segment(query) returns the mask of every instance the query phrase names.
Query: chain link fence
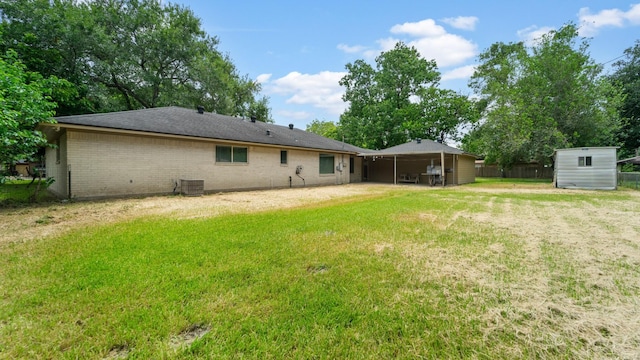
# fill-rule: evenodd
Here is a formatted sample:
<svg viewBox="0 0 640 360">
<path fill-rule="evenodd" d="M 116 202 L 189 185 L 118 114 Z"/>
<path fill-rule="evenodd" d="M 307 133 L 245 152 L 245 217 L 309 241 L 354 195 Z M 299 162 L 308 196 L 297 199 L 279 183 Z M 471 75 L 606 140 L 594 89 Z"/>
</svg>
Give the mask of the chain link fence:
<svg viewBox="0 0 640 360">
<path fill-rule="evenodd" d="M 640 189 L 640 172 L 618 172 L 618 186 L 622 186 L 635 189 L 637 190 Z"/>
</svg>

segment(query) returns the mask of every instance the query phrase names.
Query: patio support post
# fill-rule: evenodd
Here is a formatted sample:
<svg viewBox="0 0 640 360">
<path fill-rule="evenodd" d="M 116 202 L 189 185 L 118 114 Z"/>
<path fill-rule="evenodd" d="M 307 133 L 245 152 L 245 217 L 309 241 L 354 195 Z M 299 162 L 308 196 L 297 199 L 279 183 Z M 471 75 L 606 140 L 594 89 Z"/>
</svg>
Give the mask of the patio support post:
<svg viewBox="0 0 640 360">
<path fill-rule="evenodd" d="M 456 161 L 457 155 L 453 154 L 452 155 L 452 185 L 457 185 L 457 181 L 456 174 L 457 176 L 456 169 Z"/>
<path fill-rule="evenodd" d="M 398 184 L 397 183 L 397 157 L 398 156 L 394 155 L 394 185 Z"/>
<path fill-rule="evenodd" d="M 441 167 L 442 185 L 444 188 L 446 180 L 446 175 L 444 159 L 444 153 L 445 152 L 441 151 Z"/>
</svg>

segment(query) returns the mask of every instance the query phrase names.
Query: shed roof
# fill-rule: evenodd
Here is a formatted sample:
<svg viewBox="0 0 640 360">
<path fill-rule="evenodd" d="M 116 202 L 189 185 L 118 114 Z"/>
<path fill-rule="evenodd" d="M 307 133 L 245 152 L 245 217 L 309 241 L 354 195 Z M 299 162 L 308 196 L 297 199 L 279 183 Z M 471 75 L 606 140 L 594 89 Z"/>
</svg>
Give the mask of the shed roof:
<svg viewBox="0 0 640 360">
<path fill-rule="evenodd" d="M 108 130 L 125 130 L 156 134 L 173 135 L 271 145 L 353 153 L 359 153 L 366 150 L 349 144 L 320 136 L 303 130 L 267 123 L 212 113 L 200 113 L 196 110 L 192 110 L 179 107 L 163 107 L 158 108 L 95 114 L 65 116 L 56 118 L 57 124 L 43 124 L 44 127 L 61 127 L 78 126 Z"/>
<path fill-rule="evenodd" d="M 580 150 L 581 151 L 597 150 L 606 149 L 612 149 L 616 150 L 620 147 L 618 146 L 603 146 L 601 147 L 581 147 L 569 148 L 555 149 L 553 155 L 555 158 L 556 153 L 563 152 L 571 152 Z"/>
</svg>

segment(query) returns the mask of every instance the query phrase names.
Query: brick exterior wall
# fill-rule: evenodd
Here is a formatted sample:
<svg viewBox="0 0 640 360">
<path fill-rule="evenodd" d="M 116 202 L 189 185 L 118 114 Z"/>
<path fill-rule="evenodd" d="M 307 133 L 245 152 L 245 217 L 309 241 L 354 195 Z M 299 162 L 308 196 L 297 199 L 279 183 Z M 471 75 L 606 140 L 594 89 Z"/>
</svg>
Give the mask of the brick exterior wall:
<svg viewBox="0 0 640 360">
<path fill-rule="evenodd" d="M 68 181 L 70 172 L 71 188 L 71 198 L 81 199 L 156 194 L 168 194 L 180 191 L 180 179 L 204 180 L 204 192 L 293 187 L 303 186 L 303 181 L 295 172 L 297 166 L 302 166 L 301 176 L 306 186 L 328 185 L 349 183 L 356 175 L 349 172 L 349 154 L 334 154 L 334 170 L 339 162 L 343 162 L 343 171 L 325 175 L 319 174 L 319 151 L 251 145 L 233 144 L 207 141 L 82 131 L 68 129 L 60 138 L 60 163 L 56 162 L 56 149 L 47 149 L 47 170 L 56 180 L 50 191 L 61 197 L 68 197 Z M 244 146 L 248 148 L 248 163 L 216 163 L 216 145 Z M 280 164 L 280 150 L 288 151 L 287 164 Z"/>
</svg>

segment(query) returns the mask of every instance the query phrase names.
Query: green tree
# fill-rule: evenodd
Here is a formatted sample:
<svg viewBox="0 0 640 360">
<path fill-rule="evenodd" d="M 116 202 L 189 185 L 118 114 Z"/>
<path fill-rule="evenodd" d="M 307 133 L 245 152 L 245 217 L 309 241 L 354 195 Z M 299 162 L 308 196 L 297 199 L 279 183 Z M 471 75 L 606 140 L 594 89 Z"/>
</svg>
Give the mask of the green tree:
<svg viewBox="0 0 640 360">
<path fill-rule="evenodd" d="M 517 162 L 534 160 L 550 164 L 552 152 L 557 148 L 589 146 L 606 146 L 615 145 L 621 122 L 616 112 L 621 100 L 620 93 L 607 78 L 601 76 L 602 68 L 591 59 L 588 53 L 588 41 L 584 38 L 579 41 L 576 25 L 568 24 L 543 36 L 529 48 L 523 43 L 496 43 L 480 55 L 480 63 L 470 81 L 470 85 L 487 105 L 483 114 L 484 122 L 470 136 L 473 140 L 462 142 L 468 144 L 473 143 L 488 162 L 496 162 L 505 169 Z"/>
<path fill-rule="evenodd" d="M 18 58 L 26 67 L 27 71 L 40 73 L 45 78 L 52 76 L 69 80 L 62 90 L 52 92 L 51 97 L 58 104 L 57 115 L 65 115 L 95 112 L 98 103 L 89 96 L 89 92 L 95 93 L 95 85 L 91 90 L 86 84 L 82 63 L 91 33 L 91 28 L 84 23 L 82 9 L 74 4 L 73 0 L 24 0 L 22 1 L 0 1 L 1 20 L 0 25 L 0 52 L 4 53 L 10 49 L 16 52 Z"/>
<path fill-rule="evenodd" d="M 467 98 L 449 90 L 438 89 L 440 77 L 435 61 L 422 58 L 416 49 L 399 42 L 393 49 L 383 53 L 376 58 L 376 69 L 361 59 L 346 65 L 348 73 L 339 83 L 347 89 L 342 99 L 350 104 L 347 110 L 341 115 L 339 125 L 347 142 L 366 148 L 379 149 L 401 144 L 412 138 L 435 138 L 455 137 L 460 124 L 475 121 L 476 113 L 473 104 Z"/>
<path fill-rule="evenodd" d="M 53 117 L 56 104 L 49 99 L 52 87 L 64 82 L 54 77 L 45 79 L 39 74 L 26 71 L 25 66 L 17 58 L 17 53 L 9 51 L 0 60 L 0 110 L 0 160 L 0 164 L 11 164 L 22 159 L 28 159 L 36 153 L 39 148 L 47 144 L 46 139 L 41 133 L 35 130 L 36 126 L 40 123 L 55 123 Z"/>
<path fill-rule="evenodd" d="M 625 50 L 624 55 L 624 59 L 618 61 L 613 64 L 615 71 L 610 78 L 622 88 L 625 95 L 620 111 L 620 113 L 625 122 L 623 126 L 622 135 L 623 144 L 620 152 L 622 157 L 628 157 L 635 156 L 638 149 L 640 149 L 640 40 L 637 40 L 635 45 Z"/>
<path fill-rule="evenodd" d="M 113 111 L 174 105 L 192 108 L 202 104 L 207 110 L 230 115 L 255 116 L 264 121 L 271 121 L 267 97 L 259 98 L 260 84 L 240 75 L 229 57 L 221 54 L 217 49 L 218 39 L 209 35 L 203 30 L 199 19 L 186 7 L 158 0 L 94 0 L 89 2 L 70 0 L 25 0 L 21 1 L 0 1 L 0 12 L 2 19 L 0 26 L 0 49 L 14 49 L 29 71 L 39 72 L 46 77 L 52 75 L 69 80 L 75 87 L 74 91 L 55 92 L 51 95 L 59 104 L 58 115 Z"/>
<path fill-rule="evenodd" d="M 337 140 L 341 140 L 339 133 L 339 128 L 334 122 L 330 121 L 322 121 L 315 118 L 311 123 L 306 126 L 306 131 L 328 138 Z"/>
</svg>

